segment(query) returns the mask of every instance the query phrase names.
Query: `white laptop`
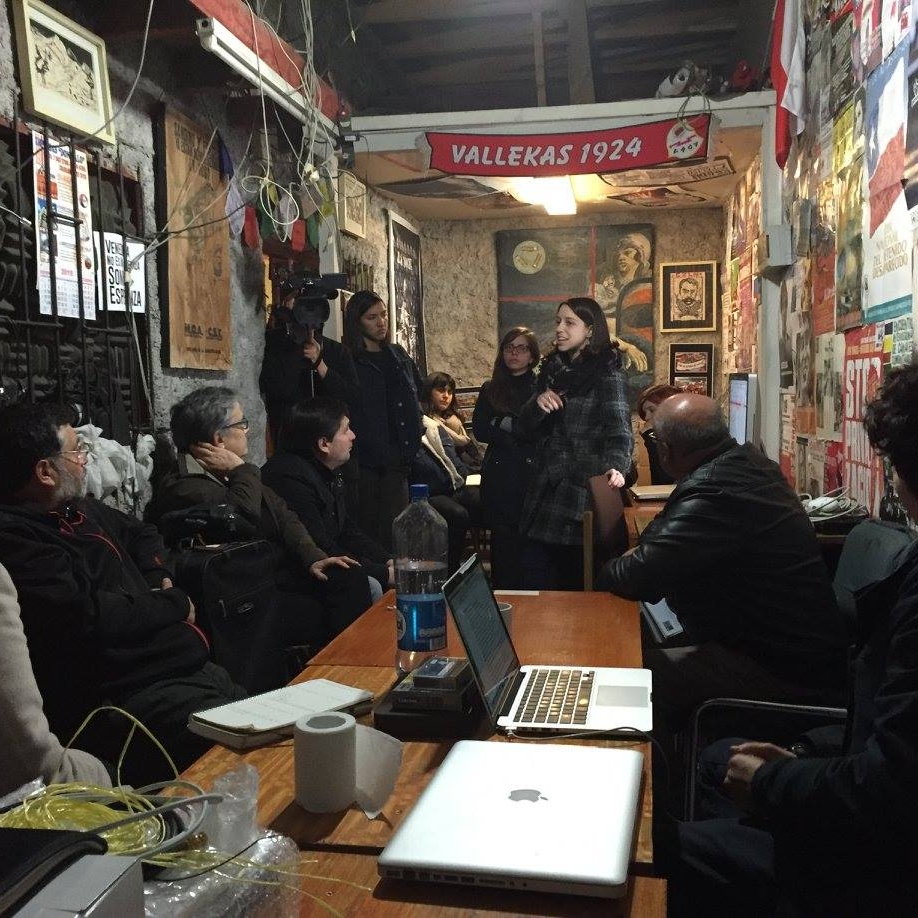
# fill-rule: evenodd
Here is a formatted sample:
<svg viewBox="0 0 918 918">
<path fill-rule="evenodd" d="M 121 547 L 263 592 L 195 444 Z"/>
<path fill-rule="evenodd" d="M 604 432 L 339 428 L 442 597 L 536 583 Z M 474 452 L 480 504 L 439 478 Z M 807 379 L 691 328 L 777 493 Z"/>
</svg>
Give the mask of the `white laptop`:
<svg viewBox="0 0 918 918">
<path fill-rule="evenodd" d="M 521 666 L 490 586 L 477 557 L 472 555 L 444 585 L 444 592 L 494 728 L 518 733 L 527 730 L 572 732 L 593 731 L 649 732 L 652 728 L 651 671 L 643 669 L 542 664 Z M 572 607 L 567 614 L 574 617 L 579 613 Z"/>
<path fill-rule="evenodd" d="M 378 870 L 382 877 L 614 898 L 625 895 L 639 799 L 643 756 L 636 750 L 528 742 L 458 741 L 378 859 Z"/>
</svg>

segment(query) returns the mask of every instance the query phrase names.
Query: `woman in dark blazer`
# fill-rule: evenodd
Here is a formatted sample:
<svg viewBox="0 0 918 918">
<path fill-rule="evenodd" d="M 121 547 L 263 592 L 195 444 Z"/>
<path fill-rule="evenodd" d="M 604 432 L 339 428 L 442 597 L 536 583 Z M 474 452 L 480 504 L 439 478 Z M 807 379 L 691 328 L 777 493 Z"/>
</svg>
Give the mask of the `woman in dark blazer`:
<svg viewBox="0 0 918 918">
<path fill-rule="evenodd" d="M 361 529 L 387 550 L 391 550 L 393 520 L 408 504 L 408 469 L 419 448 L 422 433 L 418 397 L 421 381 L 417 368 L 405 349 L 389 340 L 388 309 L 380 297 L 372 291 L 357 291 L 348 302 L 345 312 L 343 342 L 353 356 L 359 383 L 356 396 L 350 405 L 352 426 L 357 436 L 357 456 L 359 468 L 359 502 L 358 521 Z"/>
<path fill-rule="evenodd" d="M 534 368 L 541 358 L 538 342 L 533 332 L 526 327 L 518 326 L 509 330 L 501 339 L 495 361 L 492 378 L 482 385 L 473 414 L 473 433 L 478 440 L 488 444 L 481 471 L 481 505 L 484 522 L 491 529 L 491 578 L 494 588 L 517 588 L 522 585 L 520 519 L 535 450 L 533 442 L 521 439 L 517 421 L 520 410 L 535 392 Z"/>
<path fill-rule="evenodd" d="M 582 517 L 588 505 L 587 482 L 593 476 L 606 473 L 610 486 L 621 487 L 632 460 L 633 438 L 626 386 L 618 345 L 610 340 L 605 318 L 597 301 L 580 296 L 563 302 L 558 308 L 554 346 L 539 368 L 536 393 L 520 411 L 520 430 L 534 434 L 538 442 L 532 477 L 525 497 L 520 529 L 527 539 L 524 554 L 525 588 L 582 590 Z"/>
</svg>

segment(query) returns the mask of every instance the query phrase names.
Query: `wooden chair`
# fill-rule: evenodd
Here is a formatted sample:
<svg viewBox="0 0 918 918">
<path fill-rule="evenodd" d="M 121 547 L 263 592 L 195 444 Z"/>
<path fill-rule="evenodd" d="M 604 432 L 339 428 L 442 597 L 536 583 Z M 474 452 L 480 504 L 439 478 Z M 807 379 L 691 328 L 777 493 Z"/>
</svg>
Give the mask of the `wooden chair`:
<svg viewBox="0 0 918 918">
<path fill-rule="evenodd" d="M 604 474 L 588 479 L 588 508 L 583 515 L 583 562 L 584 590 L 593 591 L 595 577 L 609 559 L 622 554 L 628 547 L 628 537 L 624 514 L 623 499 L 619 488 L 610 488 Z"/>
</svg>

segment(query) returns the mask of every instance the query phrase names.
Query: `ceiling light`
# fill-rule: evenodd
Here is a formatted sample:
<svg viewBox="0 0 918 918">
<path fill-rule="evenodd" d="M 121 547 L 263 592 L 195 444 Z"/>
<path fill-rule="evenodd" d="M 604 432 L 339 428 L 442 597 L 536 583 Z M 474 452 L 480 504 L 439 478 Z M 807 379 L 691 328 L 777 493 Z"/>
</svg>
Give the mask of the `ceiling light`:
<svg viewBox="0 0 918 918">
<path fill-rule="evenodd" d="M 199 18 L 196 24 L 196 33 L 203 48 L 215 54 L 241 76 L 248 80 L 258 89 L 305 124 L 314 118 L 313 107 L 300 90 L 292 85 L 258 56 L 218 20 L 211 18 Z"/>
<path fill-rule="evenodd" d="M 531 177 L 479 177 L 475 180 L 510 194 L 520 202 L 543 207 L 549 215 L 568 215 L 576 213 L 576 203 L 570 178 L 565 176 L 535 178 Z"/>
</svg>

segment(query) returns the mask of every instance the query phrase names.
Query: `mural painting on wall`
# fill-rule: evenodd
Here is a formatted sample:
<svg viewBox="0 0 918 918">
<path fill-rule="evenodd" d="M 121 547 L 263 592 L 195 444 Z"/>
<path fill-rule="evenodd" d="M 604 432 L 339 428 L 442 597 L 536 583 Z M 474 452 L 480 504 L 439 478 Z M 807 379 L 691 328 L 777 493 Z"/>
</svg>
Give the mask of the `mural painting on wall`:
<svg viewBox="0 0 918 918">
<path fill-rule="evenodd" d="M 423 312 L 423 294 L 421 264 L 420 237 L 416 229 L 409 223 L 392 211 L 388 211 L 389 241 L 389 298 L 390 326 L 393 330 L 393 339 L 405 349 L 417 365 L 422 376 L 426 375 L 426 351 Z"/>
<path fill-rule="evenodd" d="M 499 336 L 515 325 L 528 326 L 535 332 L 544 353 L 553 341 L 557 307 L 563 300 L 576 296 L 592 296 L 601 306 L 608 322 L 610 334 L 620 342 L 632 404 L 639 391 L 654 380 L 653 313 L 654 230 L 651 224 L 549 229 L 506 230 L 496 233 L 499 289 Z"/>
<path fill-rule="evenodd" d="M 159 260 L 161 274 L 160 295 L 168 317 L 167 323 L 169 366 L 223 371 L 232 367 L 228 232 L 224 214 L 227 184 L 221 173 L 217 132 L 204 130 L 176 111 L 167 108 L 159 124 L 159 151 L 164 154 L 165 167 L 158 179 L 159 225 L 178 234 L 172 237 Z"/>
</svg>

